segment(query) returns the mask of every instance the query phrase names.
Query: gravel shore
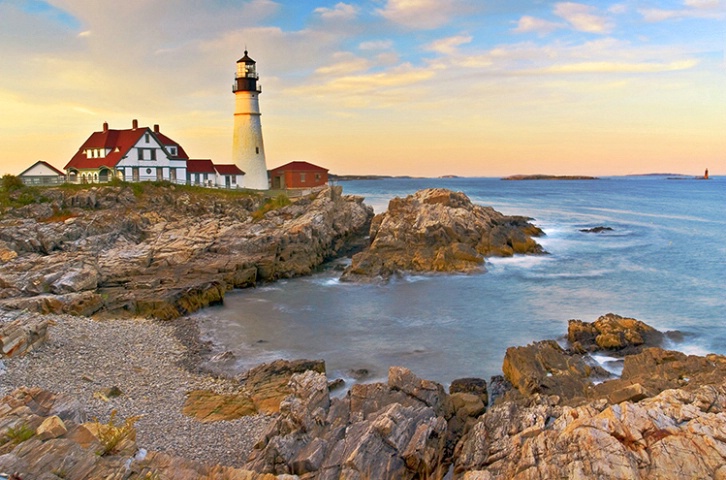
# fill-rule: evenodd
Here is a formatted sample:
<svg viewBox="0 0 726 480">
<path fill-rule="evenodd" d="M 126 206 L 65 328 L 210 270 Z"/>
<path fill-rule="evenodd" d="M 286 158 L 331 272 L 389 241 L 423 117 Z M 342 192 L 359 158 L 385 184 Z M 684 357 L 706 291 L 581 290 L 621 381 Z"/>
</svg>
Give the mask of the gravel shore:
<svg viewBox="0 0 726 480">
<path fill-rule="evenodd" d="M 262 415 L 246 417 L 238 420 L 203 424 L 182 414 L 181 410 L 188 392 L 194 390 L 210 390 L 220 393 L 232 393 L 240 391 L 239 383 L 233 380 L 213 377 L 197 371 L 200 353 L 206 346 L 198 340 L 196 324 L 190 318 L 167 322 L 122 319 L 101 321 L 80 317 L 54 315 L 49 340 L 37 349 L 19 358 L 3 359 L 0 365 L 0 397 L 21 386 L 39 387 L 78 399 L 85 407 L 89 420 L 107 421 L 112 410 L 116 410 L 118 420 L 137 415 L 143 416 L 136 423 L 138 447 L 159 451 L 210 464 L 219 464 L 238 467 L 243 465 L 253 445 L 272 418 Z M 118 387 L 123 393 L 120 397 L 104 399 L 98 392 L 111 387 Z"/>
</svg>

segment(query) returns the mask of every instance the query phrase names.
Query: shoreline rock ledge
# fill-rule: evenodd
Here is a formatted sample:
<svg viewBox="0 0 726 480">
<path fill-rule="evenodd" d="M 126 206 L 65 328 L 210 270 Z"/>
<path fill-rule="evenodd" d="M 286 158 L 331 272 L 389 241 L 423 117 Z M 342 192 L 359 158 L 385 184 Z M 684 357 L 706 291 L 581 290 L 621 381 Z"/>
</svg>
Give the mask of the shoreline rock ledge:
<svg viewBox="0 0 726 480">
<path fill-rule="evenodd" d="M 346 281 L 365 281 L 378 278 L 385 280 L 403 272 L 431 273 L 436 272 L 453 272 L 466 273 L 483 270 L 484 256 L 511 256 L 515 254 L 541 254 L 545 252 L 533 238 L 544 234 L 541 229 L 530 223 L 528 218 L 520 216 L 506 216 L 490 207 L 476 205 L 463 193 L 440 188 L 433 188 L 419 191 L 404 198 L 396 197 L 390 201 L 387 211 L 374 217 L 371 223 L 369 248 L 353 256 L 351 265 L 344 271 L 341 280 Z"/>
</svg>

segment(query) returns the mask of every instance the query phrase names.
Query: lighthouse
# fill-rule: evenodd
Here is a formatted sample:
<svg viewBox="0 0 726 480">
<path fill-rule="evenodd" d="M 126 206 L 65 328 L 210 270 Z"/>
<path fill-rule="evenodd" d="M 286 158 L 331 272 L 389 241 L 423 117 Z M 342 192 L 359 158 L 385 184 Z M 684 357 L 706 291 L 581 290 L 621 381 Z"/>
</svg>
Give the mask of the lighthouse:
<svg viewBox="0 0 726 480">
<path fill-rule="evenodd" d="M 232 160 L 244 173 L 244 186 L 251 189 L 262 190 L 267 190 L 269 186 L 262 132 L 259 99 L 261 92 L 261 87 L 258 83 L 258 75 L 256 71 L 256 62 L 248 56 L 246 49 L 244 55 L 237 63 L 237 69 L 233 91 L 235 95 L 235 105 Z"/>
</svg>

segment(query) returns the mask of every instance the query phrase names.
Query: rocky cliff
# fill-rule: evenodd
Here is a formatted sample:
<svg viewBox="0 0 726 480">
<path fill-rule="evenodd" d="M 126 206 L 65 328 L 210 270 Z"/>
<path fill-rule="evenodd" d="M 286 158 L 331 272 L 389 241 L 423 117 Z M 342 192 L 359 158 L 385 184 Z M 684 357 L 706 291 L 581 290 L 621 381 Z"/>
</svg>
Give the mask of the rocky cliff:
<svg viewBox="0 0 726 480">
<path fill-rule="evenodd" d="M 226 291 L 231 288 L 254 286 L 257 282 L 308 274 L 324 261 L 345 251 L 351 242 L 367 231 L 373 211 L 359 197 L 343 196 L 340 187 L 329 188 L 277 208 L 269 208 L 262 197 L 169 186 L 144 185 L 144 193 L 130 187 L 104 187 L 79 190 L 58 188 L 43 190 L 43 202 L 4 212 L 0 229 L 0 306 L 42 312 L 150 316 L 164 319 L 173 318 L 222 300 Z"/>
<path fill-rule="evenodd" d="M 534 241 L 532 237 L 542 235 L 542 231 L 523 217 L 506 216 L 489 207 L 475 206 L 465 194 L 437 188 L 422 190 L 405 198 L 395 198 L 390 201 L 387 211 L 374 217 L 370 230 L 370 245 L 366 250 L 355 255 L 351 264 L 343 273 L 342 280 L 365 280 L 378 277 L 386 279 L 400 272 L 463 272 L 482 271 L 485 256 L 509 256 L 520 253 L 543 253 L 541 246 Z"/>
</svg>

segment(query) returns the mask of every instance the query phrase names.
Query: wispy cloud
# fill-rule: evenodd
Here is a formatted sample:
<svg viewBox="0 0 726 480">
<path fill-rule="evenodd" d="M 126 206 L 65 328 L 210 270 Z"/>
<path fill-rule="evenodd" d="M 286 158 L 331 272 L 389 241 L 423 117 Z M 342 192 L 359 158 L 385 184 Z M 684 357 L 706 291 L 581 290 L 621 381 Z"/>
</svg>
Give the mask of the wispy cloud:
<svg viewBox="0 0 726 480">
<path fill-rule="evenodd" d="M 426 50 L 449 55 L 456 53 L 458 46 L 470 43 L 473 39 L 473 37 L 469 35 L 458 35 L 436 40 L 425 47 Z"/>
<path fill-rule="evenodd" d="M 612 30 L 613 26 L 610 20 L 606 17 L 598 13 L 597 8 L 589 5 L 571 2 L 562 2 L 555 5 L 554 13 L 569 23 L 575 30 L 591 33 L 603 34 L 608 33 Z"/>
<path fill-rule="evenodd" d="M 534 32 L 543 35 L 564 27 L 566 26 L 565 24 L 554 22 L 539 18 L 527 15 L 525 15 L 518 20 L 517 25 L 512 31 L 516 33 L 527 33 Z"/>
<path fill-rule="evenodd" d="M 338 2 L 333 8 L 321 7 L 315 9 L 314 12 L 320 15 L 324 20 L 352 20 L 358 15 L 360 8 L 354 5 Z"/>
</svg>

